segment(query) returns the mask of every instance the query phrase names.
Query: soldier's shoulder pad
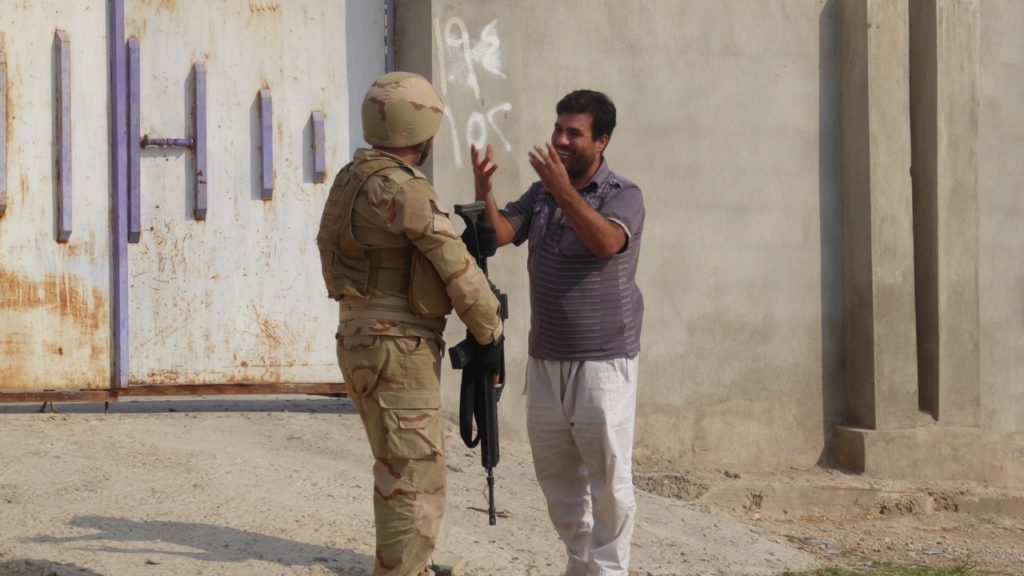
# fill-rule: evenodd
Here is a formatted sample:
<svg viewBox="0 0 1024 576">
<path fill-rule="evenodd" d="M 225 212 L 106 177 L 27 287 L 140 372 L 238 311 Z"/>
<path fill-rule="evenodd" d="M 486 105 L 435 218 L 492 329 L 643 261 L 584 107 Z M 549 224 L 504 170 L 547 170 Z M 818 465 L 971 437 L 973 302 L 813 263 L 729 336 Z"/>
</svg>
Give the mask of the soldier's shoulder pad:
<svg viewBox="0 0 1024 576">
<path fill-rule="evenodd" d="M 418 179 L 426 181 L 426 176 L 418 169 L 412 166 L 406 164 L 402 164 L 398 167 L 407 173 L 411 178 Z"/>
<path fill-rule="evenodd" d="M 394 192 L 401 188 L 408 182 L 415 178 L 409 172 L 399 165 L 394 165 L 378 171 L 373 174 L 370 180 L 370 185 L 382 185 L 389 191 Z"/>
<path fill-rule="evenodd" d="M 409 177 L 401 182 L 401 188 L 408 193 L 425 194 L 431 197 L 435 197 L 436 194 L 432 185 L 429 181 L 424 178 Z"/>
</svg>

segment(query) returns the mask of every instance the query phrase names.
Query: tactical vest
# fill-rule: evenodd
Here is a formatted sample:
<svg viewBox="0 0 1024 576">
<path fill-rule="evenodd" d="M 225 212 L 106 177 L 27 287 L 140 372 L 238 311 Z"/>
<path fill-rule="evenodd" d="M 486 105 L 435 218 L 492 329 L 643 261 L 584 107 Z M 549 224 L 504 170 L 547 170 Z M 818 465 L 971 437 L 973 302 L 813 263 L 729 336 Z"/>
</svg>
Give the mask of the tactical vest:
<svg viewBox="0 0 1024 576">
<path fill-rule="evenodd" d="M 369 300 L 373 295 L 373 289 L 406 296 L 409 310 L 417 317 L 436 318 L 446 316 L 452 309 L 443 281 L 427 258 L 412 245 L 394 248 L 371 248 L 360 243 L 353 235 L 352 216 L 357 196 L 371 176 L 383 170 L 396 167 L 395 161 L 387 159 L 376 159 L 346 165 L 336 178 L 325 206 L 317 238 L 323 276 L 331 298 L 338 300 L 347 297 Z M 417 177 L 403 170 L 393 170 L 388 176 L 397 183 L 398 188 Z M 366 316 L 372 316 L 375 306 L 360 306 Z M 393 298 L 389 298 L 387 308 L 393 308 Z"/>
</svg>

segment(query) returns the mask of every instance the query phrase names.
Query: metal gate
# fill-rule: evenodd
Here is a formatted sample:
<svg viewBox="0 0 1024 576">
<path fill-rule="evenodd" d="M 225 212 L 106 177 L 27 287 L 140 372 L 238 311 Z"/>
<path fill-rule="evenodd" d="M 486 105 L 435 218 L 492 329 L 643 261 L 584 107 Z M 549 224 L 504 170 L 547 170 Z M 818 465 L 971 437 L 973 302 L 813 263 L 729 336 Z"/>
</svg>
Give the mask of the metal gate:
<svg viewBox="0 0 1024 576">
<path fill-rule="evenodd" d="M 384 4 L 322 0 L 187 2 L 153 0 L 6 1 L 0 24 L 0 224 L 0 401 L 113 397 L 126 394 L 257 392 L 338 393 L 342 390 L 332 344 L 336 308 L 324 296 L 314 236 L 331 177 L 349 156 L 353 96 L 384 68 Z"/>
</svg>

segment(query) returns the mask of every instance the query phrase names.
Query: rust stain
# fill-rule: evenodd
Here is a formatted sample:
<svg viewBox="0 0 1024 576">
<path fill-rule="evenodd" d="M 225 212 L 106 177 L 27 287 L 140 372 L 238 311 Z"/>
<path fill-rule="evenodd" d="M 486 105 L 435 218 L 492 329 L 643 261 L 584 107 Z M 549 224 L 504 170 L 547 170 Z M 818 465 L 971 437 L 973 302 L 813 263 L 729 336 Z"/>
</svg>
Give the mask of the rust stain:
<svg viewBox="0 0 1024 576">
<path fill-rule="evenodd" d="M 108 310 L 104 292 L 75 275 L 50 275 L 38 280 L 0 269 L 0 359 L 0 389 L 76 388 L 97 389 L 109 386 L 109 361 L 108 336 L 105 332 Z"/>
<path fill-rule="evenodd" d="M 185 383 L 180 373 L 172 369 L 155 369 L 147 371 L 145 382 L 146 384 L 155 385 L 180 384 Z M 190 381 L 186 383 L 195 383 Z"/>
<path fill-rule="evenodd" d="M 223 369 L 194 370 L 169 368 L 148 369 L 143 379 L 138 381 L 132 381 L 132 384 L 161 385 L 216 384 L 277 384 L 283 381 L 283 368 L 292 368 L 296 364 L 258 364 L 248 365 L 244 363 L 239 368 L 228 366 Z"/>
<path fill-rule="evenodd" d="M 190 324 L 193 318 L 191 307 L 187 307 L 187 313 L 183 315 L 182 319 L 174 323 L 169 324 L 159 329 L 151 336 L 137 345 L 141 349 L 147 349 L 153 342 L 162 341 L 167 341 L 171 335 L 176 333 Z"/>
<path fill-rule="evenodd" d="M 175 11 L 176 7 L 176 0 L 144 0 L 139 3 L 144 4 L 148 4 L 155 8 L 159 10 L 170 12 Z"/>
<path fill-rule="evenodd" d="M 258 315 L 256 319 L 261 334 L 268 340 L 272 346 L 277 347 L 282 346 L 282 342 L 276 325 L 271 321 Z"/>
<path fill-rule="evenodd" d="M 75 241 L 74 235 L 66 242 L 57 244 L 58 254 L 63 261 L 67 261 L 70 257 L 92 256 L 95 245 L 95 233 L 90 233 L 90 241 L 86 242 L 82 241 Z"/>
<path fill-rule="evenodd" d="M 79 329 L 89 332 L 97 332 L 104 324 L 103 319 L 107 313 L 103 291 L 96 287 L 87 285 L 80 277 L 72 275 L 47 275 L 43 280 L 34 280 L 0 269 L 0 311 L 27 311 L 40 309 L 58 313 L 62 317 L 70 319 Z"/>
<path fill-rule="evenodd" d="M 269 12 L 277 12 L 280 10 L 280 6 L 279 2 L 262 0 L 249 0 L 249 9 L 251 13 L 255 14 Z"/>
</svg>

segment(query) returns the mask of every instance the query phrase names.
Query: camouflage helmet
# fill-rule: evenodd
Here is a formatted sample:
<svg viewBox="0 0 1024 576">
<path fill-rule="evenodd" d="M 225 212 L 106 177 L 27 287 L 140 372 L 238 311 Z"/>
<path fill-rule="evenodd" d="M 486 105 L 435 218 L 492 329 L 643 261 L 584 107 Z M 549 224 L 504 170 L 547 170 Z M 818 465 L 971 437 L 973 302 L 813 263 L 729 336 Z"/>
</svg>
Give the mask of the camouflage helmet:
<svg viewBox="0 0 1024 576">
<path fill-rule="evenodd" d="M 417 145 L 430 139 L 437 131 L 442 118 L 444 104 L 428 80 L 418 75 L 407 72 L 391 72 L 379 77 L 367 91 L 362 106 L 362 117 L 363 137 L 370 145 L 398 148 Z"/>
</svg>

